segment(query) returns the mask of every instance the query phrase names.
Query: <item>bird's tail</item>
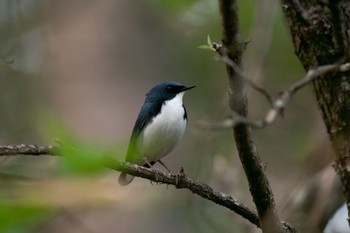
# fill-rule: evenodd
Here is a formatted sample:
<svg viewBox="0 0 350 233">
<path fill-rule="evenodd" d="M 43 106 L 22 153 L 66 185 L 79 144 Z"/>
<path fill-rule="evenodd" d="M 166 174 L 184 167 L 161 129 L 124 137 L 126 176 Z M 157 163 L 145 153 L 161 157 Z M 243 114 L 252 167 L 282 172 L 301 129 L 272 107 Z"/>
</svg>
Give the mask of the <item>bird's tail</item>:
<svg viewBox="0 0 350 233">
<path fill-rule="evenodd" d="M 120 185 L 125 186 L 131 183 L 135 177 L 133 176 L 122 172 L 119 177 L 118 181 Z"/>
</svg>

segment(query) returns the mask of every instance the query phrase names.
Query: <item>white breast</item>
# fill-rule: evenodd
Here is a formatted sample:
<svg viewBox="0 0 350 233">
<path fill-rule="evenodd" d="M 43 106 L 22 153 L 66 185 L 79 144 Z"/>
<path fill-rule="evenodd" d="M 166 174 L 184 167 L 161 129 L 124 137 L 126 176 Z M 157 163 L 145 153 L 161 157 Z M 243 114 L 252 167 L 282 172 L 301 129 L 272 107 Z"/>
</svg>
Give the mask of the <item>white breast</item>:
<svg viewBox="0 0 350 233">
<path fill-rule="evenodd" d="M 145 158 L 146 157 L 148 161 L 157 161 L 173 150 L 182 138 L 187 124 L 187 119 L 184 119 L 185 110 L 182 101 L 184 93 L 180 93 L 172 99 L 165 102 L 162 107 L 161 111 L 146 128 L 143 134 L 143 137 L 141 145 L 141 151 Z"/>
</svg>

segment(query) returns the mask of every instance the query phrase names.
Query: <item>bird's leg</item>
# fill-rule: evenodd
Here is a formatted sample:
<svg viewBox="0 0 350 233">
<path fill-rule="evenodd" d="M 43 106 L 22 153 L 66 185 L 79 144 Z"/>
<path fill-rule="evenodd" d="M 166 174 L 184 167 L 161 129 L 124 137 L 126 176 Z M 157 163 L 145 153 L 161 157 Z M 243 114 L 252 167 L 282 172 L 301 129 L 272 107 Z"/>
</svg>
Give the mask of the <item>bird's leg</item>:
<svg viewBox="0 0 350 233">
<path fill-rule="evenodd" d="M 152 163 L 148 161 L 147 157 L 143 157 L 143 159 L 146 165 L 153 171 L 157 174 L 158 170 L 153 167 Z M 152 181 L 150 180 L 151 185 L 153 185 Z M 158 183 L 156 180 L 156 185 Z M 156 177 L 157 179 L 157 176 Z"/>
<path fill-rule="evenodd" d="M 175 187 L 178 187 L 179 180 L 181 175 L 182 175 L 183 171 L 183 168 L 181 168 L 180 172 L 172 172 L 165 164 L 165 163 L 160 160 L 157 161 L 172 175 L 176 174 L 175 175 Z"/>
<path fill-rule="evenodd" d="M 152 163 L 148 161 L 147 157 L 143 157 L 143 159 L 145 163 L 151 170 L 155 170 L 152 166 L 154 165 L 150 164 Z"/>
<path fill-rule="evenodd" d="M 164 163 L 160 160 L 157 161 L 170 173 L 171 173 L 171 170 L 164 164 L 166 163 Z"/>
</svg>

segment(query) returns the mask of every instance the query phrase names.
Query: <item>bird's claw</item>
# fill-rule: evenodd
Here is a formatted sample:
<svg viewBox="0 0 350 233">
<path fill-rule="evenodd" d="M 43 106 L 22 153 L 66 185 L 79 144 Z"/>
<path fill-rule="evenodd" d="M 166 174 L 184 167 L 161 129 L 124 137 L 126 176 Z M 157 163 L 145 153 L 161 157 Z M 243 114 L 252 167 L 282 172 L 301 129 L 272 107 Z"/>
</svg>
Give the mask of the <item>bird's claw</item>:
<svg viewBox="0 0 350 233">
<path fill-rule="evenodd" d="M 180 188 L 179 183 L 180 179 L 184 177 L 185 173 L 184 172 L 184 168 L 182 167 L 181 166 L 180 171 L 172 173 L 174 176 L 175 174 L 175 186 L 176 188 Z"/>
</svg>

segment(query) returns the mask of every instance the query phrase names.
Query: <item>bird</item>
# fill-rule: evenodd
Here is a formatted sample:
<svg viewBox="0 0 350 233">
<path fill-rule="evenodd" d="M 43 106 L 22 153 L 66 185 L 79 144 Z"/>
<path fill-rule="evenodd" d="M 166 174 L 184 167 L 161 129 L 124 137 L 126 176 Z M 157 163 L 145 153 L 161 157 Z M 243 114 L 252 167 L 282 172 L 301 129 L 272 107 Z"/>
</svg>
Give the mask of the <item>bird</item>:
<svg viewBox="0 0 350 233">
<path fill-rule="evenodd" d="M 125 160 L 127 162 L 150 168 L 155 164 L 159 163 L 165 167 L 169 171 L 168 167 L 160 160 L 165 156 L 171 152 L 180 142 L 184 134 L 188 122 L 186 109 L 183 103 L 183 97 L 185 92 L 195 87 L 194 85 L 186 86 L 173 81 L 165 81 L 153 87 L 146 95 L 145 101 L 139 113 L 132 132 Z M 119 177 L 118 181 L 120 185 L 124 186 L 130 184 L 134 178 L 134 176 L 122 172 Z"/>
</svg>

